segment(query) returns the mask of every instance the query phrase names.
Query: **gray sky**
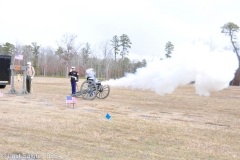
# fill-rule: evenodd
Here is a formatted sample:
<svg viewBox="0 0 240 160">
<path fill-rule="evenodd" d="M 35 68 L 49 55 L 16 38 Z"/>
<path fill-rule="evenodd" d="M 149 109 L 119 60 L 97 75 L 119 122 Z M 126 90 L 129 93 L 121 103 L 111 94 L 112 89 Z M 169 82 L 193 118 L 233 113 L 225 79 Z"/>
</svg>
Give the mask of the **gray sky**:
<svg viewBox="0 0 240 160">
<path fill-rule="evenodd" d="M 229 37 L 226 37 L 222 34 L 220 29 L 225 23 L 232 22 L 240 26 L 240 0 L 117 0 L 25 0 L 0 0 L 0 19 L 1 23 L 0 28 L 0 43 L 4 43 L 9 42 L 13 44 L 19 43 L 25 45 L 36 41 L 39 45 L 56 47 L 56 41 L 60 41 L 63 34 L 68 33 L 73 33 L 77 35 L 77 39 L 79 43 L 90 43 L 92 47 L 96 46 L 103 41 L 112 39 L 114 35 L 119 36 L 123 34 L 127 34 L 132 42 L 132 47 L 129 54 L 130 58 L 145 58 L 150 59 L 154 57 L 164 56 L 165 52 L 164 50 L 166 42 L 171 41 L 175 47 L 186 41 L 191 41 L 199 39 L 212 42 L 217 46 L 229 45 Z"/>
</svg>

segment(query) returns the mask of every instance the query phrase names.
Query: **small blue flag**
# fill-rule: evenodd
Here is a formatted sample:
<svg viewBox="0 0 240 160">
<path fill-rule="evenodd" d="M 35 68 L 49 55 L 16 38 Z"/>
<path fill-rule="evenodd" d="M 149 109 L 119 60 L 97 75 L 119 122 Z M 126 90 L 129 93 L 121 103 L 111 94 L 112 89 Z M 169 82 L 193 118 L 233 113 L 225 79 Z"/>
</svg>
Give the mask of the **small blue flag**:
<svg viewBox="0 0 240 160">
<path fill-rule="evenodd" d="M 109 120 L 111 117 L 107 112 L 106 116 L 106 120 L 107 118 Z"/>
</svg>

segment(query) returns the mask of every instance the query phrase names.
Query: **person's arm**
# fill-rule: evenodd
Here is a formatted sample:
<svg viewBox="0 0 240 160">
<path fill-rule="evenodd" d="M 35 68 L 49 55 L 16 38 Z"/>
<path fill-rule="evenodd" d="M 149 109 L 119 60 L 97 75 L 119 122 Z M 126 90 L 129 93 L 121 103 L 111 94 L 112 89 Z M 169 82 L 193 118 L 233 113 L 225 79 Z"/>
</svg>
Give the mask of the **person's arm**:
<svg viewBox="0 0 240 160">
<path fill-rule="evenodd" d="M 30 67 L 32 68 L 32 75 L 31 79 L 33 79 L 35 75 L 35 71 L 34 67 Z"/>
<path fill-rule="evenodd" d="M 77 73 L 77 81 L 76 79 L 77 83 L 79 79 L 79 73 Z"/>
<path fill-rule="evenodd" d="M 68 75 L 71 76 L 72 74 L 72 70 L 71 68 Z"/>
</svg>

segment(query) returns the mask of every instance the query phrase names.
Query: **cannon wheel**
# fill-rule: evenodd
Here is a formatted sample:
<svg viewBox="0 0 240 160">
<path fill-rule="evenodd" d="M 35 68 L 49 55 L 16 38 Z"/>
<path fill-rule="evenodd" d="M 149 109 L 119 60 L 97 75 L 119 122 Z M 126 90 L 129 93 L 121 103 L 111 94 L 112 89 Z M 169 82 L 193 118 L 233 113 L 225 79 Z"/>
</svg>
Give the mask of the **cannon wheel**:
<svg viewBox="0 0 240 160">
<path fill-rule="evenodd" d="M 97 98 L 102 99 L 106 98 L 109 94 L 110 92 L 110 87 L 107 85 L 99 85 L 98 88 Z"/>
<path fill-rule="evenodd" d="M 83 99 L 87 100 L 91 100 L 95 99 L 97 95 L 97 92 L 96 87 L 97 89 L 96 83 L 91 80 L 87 80 L 82 83 L 80 91 L 81 91 L 81 96 L 82 94 Z"/>
</svg>

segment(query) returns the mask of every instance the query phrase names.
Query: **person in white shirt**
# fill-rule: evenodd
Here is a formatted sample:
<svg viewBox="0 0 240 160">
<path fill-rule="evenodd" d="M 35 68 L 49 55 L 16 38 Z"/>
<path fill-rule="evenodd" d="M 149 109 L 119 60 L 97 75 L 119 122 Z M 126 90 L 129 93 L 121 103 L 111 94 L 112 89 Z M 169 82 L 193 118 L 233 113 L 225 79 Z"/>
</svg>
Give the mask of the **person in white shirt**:
<svg viewBox="0 0 240 160">
<path fill-rule="evenodd" d="M 31 62 L 27 62 L 27 71 L 26 86 L 27 92 L 30 93 L 31 91 L 31 82 L 33 79 L 35 75 L 35 72 L 34 67 L 31 66 Z"/>
</svg>

